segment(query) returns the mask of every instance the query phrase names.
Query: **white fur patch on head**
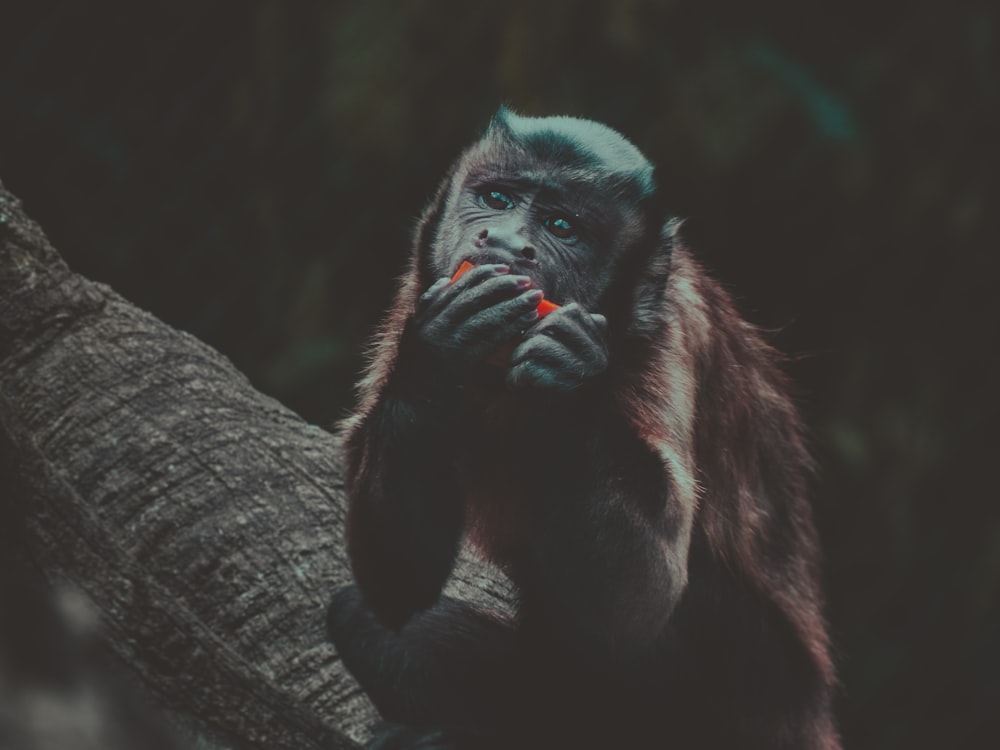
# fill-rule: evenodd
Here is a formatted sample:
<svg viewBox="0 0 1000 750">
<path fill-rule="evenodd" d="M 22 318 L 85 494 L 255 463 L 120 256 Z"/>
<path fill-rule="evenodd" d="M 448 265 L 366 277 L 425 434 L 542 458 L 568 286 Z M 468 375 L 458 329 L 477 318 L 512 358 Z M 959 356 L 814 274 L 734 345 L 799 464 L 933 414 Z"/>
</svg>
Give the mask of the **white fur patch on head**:
<svg viewBox="0 0 1000 750">
<path fill-rule="evenodd" d="M 627 175 L 648 194 L 654 191 L 653 166 L 637 147 L 615 130 L 599 122 L 568 116 L 532 117 L 520 115 L 506 108 L 500 108 L 489 129 L 502 128 L 516 139 L 523 142 L 535 140 L 542 141 L 548 138 L 558 139 L 572 144 L 603 170 L 616 175 Z"/>
</svg>

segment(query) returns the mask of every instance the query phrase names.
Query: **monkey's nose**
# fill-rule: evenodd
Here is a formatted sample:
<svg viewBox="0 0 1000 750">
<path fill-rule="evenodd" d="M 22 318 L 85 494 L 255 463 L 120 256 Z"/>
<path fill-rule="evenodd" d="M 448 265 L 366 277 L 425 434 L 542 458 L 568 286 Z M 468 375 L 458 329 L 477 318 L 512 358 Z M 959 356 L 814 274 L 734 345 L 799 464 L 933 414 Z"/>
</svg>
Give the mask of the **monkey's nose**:
<svg viewBox="0 0 1000 750">
<path fill-rule="evenodd" d="M 476 235 L 473 245 L 479 249 L 489 249 L 499 256 L 503 256 L 503 260 L 498 262 L 525 261 L 534 263 L 537 256 L 536 249 L 525 242 L 525 238 L 518 232 L 505 227 L 496 227 L 482 230 Z"/>
</svg>

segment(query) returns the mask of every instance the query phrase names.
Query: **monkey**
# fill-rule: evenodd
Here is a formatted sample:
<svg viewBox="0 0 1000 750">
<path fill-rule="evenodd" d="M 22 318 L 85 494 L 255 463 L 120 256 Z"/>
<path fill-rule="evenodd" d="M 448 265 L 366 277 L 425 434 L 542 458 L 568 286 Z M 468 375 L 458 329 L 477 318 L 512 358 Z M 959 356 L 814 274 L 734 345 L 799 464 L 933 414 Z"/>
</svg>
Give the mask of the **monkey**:
<svg viewBox="0 0 1000 750">
<path fill-rule="evenodd" d="M 817 534 L 807 493 L 812 468 L 802 426 L 778 352 L 739 314 L 729 293 L 695 260 L 657 187 L 661 174 L 631 141 L 606 125 L 573 117 L 527 117 L 502 107 L 479 140 L 462 152 L 418 222 L 410 260 L 358 387 L 359 407 L 341 424 L 346 457 L 347 547 L 355 583 L 336 593 L 327 613 L 327 633 L 342 659 L 388 723 L 372 742 L 374 748 L 590 747 L 839 750 L 831 703 L 836 680 L 822 608 Z M 506 573 L 517 589 L 517 616 L 508 618 L 441 595 L 463 538 Z M 542 318 L 537 308 L 543 297 L 559 307 Z M 456 269 L 467 260 L 474 267 L 453 281 Z"/>
</svg>

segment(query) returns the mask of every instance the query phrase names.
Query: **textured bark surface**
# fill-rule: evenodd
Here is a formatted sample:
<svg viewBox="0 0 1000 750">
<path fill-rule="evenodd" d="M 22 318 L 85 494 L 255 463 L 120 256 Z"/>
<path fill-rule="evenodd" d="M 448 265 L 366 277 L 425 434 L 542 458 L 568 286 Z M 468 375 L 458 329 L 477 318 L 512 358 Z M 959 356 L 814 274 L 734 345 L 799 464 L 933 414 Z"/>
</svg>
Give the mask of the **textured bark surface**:
<svg viewBox="0 0 1000 750">
<path fill-rule="evenodd" d="M 336 438 L 258 392 L 223 356 L 126 302 L 109 288 L 73 274 L 11 194 L 0 186 L 0 450 L 9 474 L 0 488 L 0 521 L 46 578 L 79 588 L 99 613 L 106 641 L 164 707 L 198 721 L 233 744 L 269 748 L 348 748 L 365 739 L 376 714 L 324 639 L 323 613 L 330 594 L 351 578 L 342 543 L 343 498 Z M 503 609 L 509 588 L 503 578 L 465 558 L 448 592 Z"/>
</svg>

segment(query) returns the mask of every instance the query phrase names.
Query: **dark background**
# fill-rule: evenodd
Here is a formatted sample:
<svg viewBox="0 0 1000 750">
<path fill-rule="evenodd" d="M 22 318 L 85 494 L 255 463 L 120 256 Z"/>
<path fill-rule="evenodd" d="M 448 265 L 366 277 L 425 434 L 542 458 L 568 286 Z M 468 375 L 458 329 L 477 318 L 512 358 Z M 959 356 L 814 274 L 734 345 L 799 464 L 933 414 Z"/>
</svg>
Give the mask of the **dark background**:
<svg viewBox="0 0 1000 750">
<path fill-rule="evenodd" d="M 525 114 L 573 114 L 601 120 L 622 131 L 661 167 L 660 180 L 696 251 L 736 295 L 744 312 L 789 353 L 821 468 L 816 495 L 825 550 L 829 608 L 842 680 L 839 715 L 847 746 L 874 750 L 990 746 L 1000 733 L 1000 496 L 994 483 L 1000 379 L 997 212 L 1000 193 L 1000 14 L 987 3 L 769 2 L 337 2 L 333 3 L 5 3 L 0 10 L 0 179 L 20 197 L 73 267 L 225 352 L 261 388 L 322 425 L 347 409 L 364 339 L 388 302 L 415 218 L 458 150 L 474 138 L 503 101 Z"/>
</svg>

